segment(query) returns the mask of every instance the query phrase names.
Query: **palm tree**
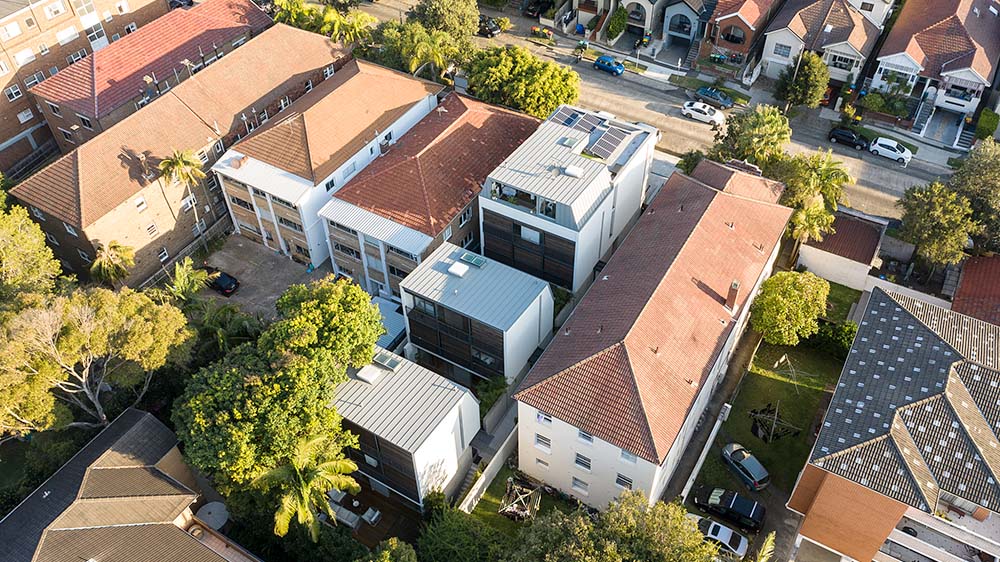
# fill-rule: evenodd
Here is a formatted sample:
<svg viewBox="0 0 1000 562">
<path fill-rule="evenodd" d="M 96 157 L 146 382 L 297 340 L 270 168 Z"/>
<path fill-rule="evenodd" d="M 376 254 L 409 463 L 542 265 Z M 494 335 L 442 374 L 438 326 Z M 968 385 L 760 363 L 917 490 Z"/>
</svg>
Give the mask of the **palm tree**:
<svg viewBox="0 0 1000 562">
<path fill-rule="evenodd" d="M 318 511 L 324 511 L 332 522 L 336 519 L 325 494 L 332 489 L 346 490 L 356 494 L 361 488 L 354 479 L 346 475 L 358 469 L 354 461 L 329 457 L 326 451 L 328 435 L 319 435 L 301 439 L 286 464 L 280 465 L 258 477 L 254 483 L 267 489 L 276 488 L 280 491 L 280 505 L 274 516 L 275 523 L 274 532 L 277 536 L 286 536 L 292 518 L 296 517 L 298 523 L 308 527 L 313 543 L 319 540 L 320 522 L 317 516 Z"/>
<path fill-rule="evenodd" d="M 133 248 L 120 244 L 113 239 L 106 245 L 98 244 L 95 258 L 90 267 L 90 273 L 97 280 L 108 283 L 114 288 L 118 282 L 124 285 L 124 280 L 128 277 L 129 271 L 134 265 L 135 252 Z"/>
<path fill-rule="evenodd" d="M 440 78 L 448 66 L 448 55 L 453 50 L 452 37 L 445 32 L 440 30 L 420 33 L 413 38 L 411 43 L 404 45 L 403 52 L 404 56 L 408 58 L 409 70 L 415 77 L 424 66 L 431 66 L 432 78 Z"/>
<path fill-rule="evenodd" d="M 825 206 L 822 197 L 817 196 L 801 208 L 794 211 L 789 222 L 788 235 L 795 241 L 791 257 L 791 263 L 795 263 L 801 245 L 811 240 L 822 241 L 824 234 L 833 233 L 832 225 L 835 217 Z"/>
<path fill-rule="evenodd" d="M 187 198 L 193 200 L 192 205 L 195 220 L 205 252 L 208 252 L 207 240 L 199 218 L 197 201 L 192 194 L 192 188 L 197 185 L 206 177 L 201 160 L 190 150 L 182 151 L 174 150 L 173 154 L 159 163 L 159 169 L 167 181 L 182 183 L 187 191 Z"/>
<path fill-rule="evenodd" d="M 370 36 L 372 27 L 378 20 L 374 17 L 358 10 L 353 10 L 344 15 L 329 5 L 326 5 L 321 13 L 315 13 L 316 22 L 314 26 L 317 33 L 330 36 L 334 41 L 347 45 L 357 45 Z"/>
<path fill-rule="evenodd" d="M 194 302 L 192 316 L 198 332 L 196 355 L 207 361 L 221 357 L 240 344 L 255 340 L 264 327 L 259 317 L 243 312 L 238 306 L 211 299 Z"/>
<path fill-rule="evenodd" d="M 314 10 L 307 8 L 302 0 L 276 0 L 275 3 L 278 9 L 275 15 L 275 21 L 279 23 L 284 23 L 297 28 L 313 31 L 312 25 L 313 23 Z"/>
<path fill-rule="evenodd" d="M 775 533 L 771 531 L 762 542 L 755 557 L 753 558 L 753 562 L 770 562 L 773 557 L 774 551 Z"/>
<path fill-rule="evenodd" d="M 852 182 L 852 178 L 845 169 L 842 161 L 833 159 L 831 150 L 821 154 L 814 155 L 806 160 L 806 167 L 810 180 L 814 185 L 816 191 L 822 195 L 826 206 L 831 211 L 835 211 L 839 203 L 846 202 L 844 198 L 844 186 Z"/>
<path fill-rule="evenodd" d="M 166 286 L 166 290 L 175 301 L 182 303 L 189 302 L 195 297 L 196 293 L 207 286 L 211 280 L 218 276 L 218 272 L 210 274 L 207 270 L 194 268 L 192 258 L 186 257 L 174 264 L 174 272 Z"/>
</svg>

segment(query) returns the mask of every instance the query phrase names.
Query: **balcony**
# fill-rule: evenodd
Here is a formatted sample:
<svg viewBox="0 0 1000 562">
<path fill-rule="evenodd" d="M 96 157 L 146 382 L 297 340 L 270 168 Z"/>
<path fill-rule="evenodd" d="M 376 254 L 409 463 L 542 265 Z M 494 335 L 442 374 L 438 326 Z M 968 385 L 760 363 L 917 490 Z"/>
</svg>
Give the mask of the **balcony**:
<svg viewBox="0 0 1000 562">
<path fill-rule="evenodd" d="M 886 545 L 913 551 L 933 560 L 952 562 L 980 562 L 986 560 L 996 560 L 996 556 L 1000 555 L 1000 516 L 993 514 L 988 515 L 984 521 L 979 521 L 970 515 L 962 515 L 960 511 L 949 509 L 946 514 L 949 520 L 910 508 L 890 535 Z M 946 505 L 942 503 L 939 509 L 946 509 Z"/>
<path fill-rule="evenodd" d="M 501 202 L 531 214 L 535 214 L 536 210 L 536 201 L 534 195 L 517 189 L 510 186 L 504 186 L 494 183 L 491 192 L 491 198 L 496 201 Z"/>
</svg>

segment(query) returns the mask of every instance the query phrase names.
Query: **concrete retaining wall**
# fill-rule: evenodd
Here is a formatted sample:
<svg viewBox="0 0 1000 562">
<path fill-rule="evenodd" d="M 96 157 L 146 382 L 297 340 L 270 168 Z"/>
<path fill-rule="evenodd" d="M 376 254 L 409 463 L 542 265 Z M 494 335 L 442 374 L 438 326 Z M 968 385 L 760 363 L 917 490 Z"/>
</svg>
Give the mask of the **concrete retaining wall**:
<svg viewBox="0 0 1000 562">
<path fill-rule="evenodd" d="M 482 474 L 473 484 L 466 496 L 464 497 L 458 507 L 462 512 L 471 513 L 475 508 L 489 486 L 497 475 L 517 444 L 517 434 L 518 428 L 516 423 L 511 432 L 505 439 L 497 453 L 487 465 Z"/>
</svg>

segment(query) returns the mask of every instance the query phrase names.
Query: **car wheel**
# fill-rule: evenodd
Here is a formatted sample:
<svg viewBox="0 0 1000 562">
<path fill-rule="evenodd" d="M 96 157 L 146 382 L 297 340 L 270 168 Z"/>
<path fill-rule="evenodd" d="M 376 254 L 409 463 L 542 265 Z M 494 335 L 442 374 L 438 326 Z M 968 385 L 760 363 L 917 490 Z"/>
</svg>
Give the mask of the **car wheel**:
<svg viewBox="0 0 1000 562">
<path fill-rule="evenodd" d="M 600 69 L 599 65 L 595 64 L 594 67 L 595 70 L 599 70 Z"/>
<path fill-rule="evenodd" d="M 876 156 L 878 156 L 880 155 L 878 151 L 876 150 L 872 150 L 872 154 Z"/>
<path fill-rule="evenodd" d="M 838 142 L 836 138 L 832 137 L 830 137 L 828 141 L 834 144 L 837 144 Z"/>
<path fill-rule="evenodd" d="M 905 159 L 901 157 L 897 159 L 897 161 L 898 163 L 903 164 L 905 163 Z"/>
<path fill-rule="evenodd" d="M 858 151 L 862 150 L 864 147 L 864 145 L 855 145 L 855 149 Z"/>
</svg>

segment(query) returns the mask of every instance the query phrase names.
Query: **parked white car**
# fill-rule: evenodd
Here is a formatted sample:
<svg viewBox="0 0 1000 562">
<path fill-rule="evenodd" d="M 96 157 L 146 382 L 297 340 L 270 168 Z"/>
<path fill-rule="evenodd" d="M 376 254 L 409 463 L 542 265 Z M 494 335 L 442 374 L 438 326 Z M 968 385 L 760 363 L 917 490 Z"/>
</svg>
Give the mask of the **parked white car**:
<svg viewBox="0 0 1000 562">
<path fill-rule="evenodd" d="M 718 126 L 722 126 L 725 122 L 725 116 L 721 111 L 702 102 L 694 101 L 688 101 L 683 104 L 681 112 L 684 116 L 703 122 Z"/>
<path fill-rule="evenodd" d="M 719 548 L 720 554 L 728 554 L 733 556 L 738 559 L 742 559 L 747 554 L 748 548 L 748 539 L 744 536 L 728 527 L 708 518 L 702 517 L 690 513 L 686 515 L 697 523 L 698 528 L 704 536 L 706 541 L 716 544 Z"/>
<path fill-rule="evenodd" d="M 906 166 L 913 156 L 911 151 L 901 144 L 894 140 L 883 137 L 878 137 L 871 142 L 869 149 L 872 154 L 888 158 Z"/>
</svg>

